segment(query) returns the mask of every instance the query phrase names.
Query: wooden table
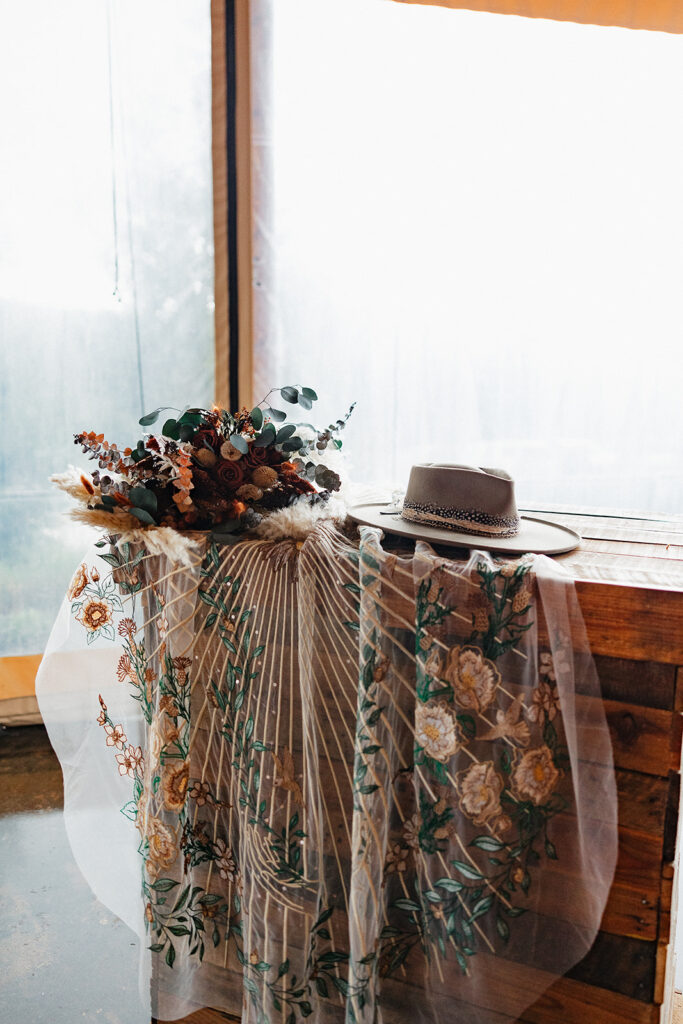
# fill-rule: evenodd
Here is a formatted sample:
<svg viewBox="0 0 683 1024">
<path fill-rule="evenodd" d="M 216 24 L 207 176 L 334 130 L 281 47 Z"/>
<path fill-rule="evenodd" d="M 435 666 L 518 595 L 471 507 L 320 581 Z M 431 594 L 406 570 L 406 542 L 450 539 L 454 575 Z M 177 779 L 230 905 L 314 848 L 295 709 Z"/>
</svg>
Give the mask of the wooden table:
<svg viewBox="0 0 683 1024">
<path fill-rule="evenodd" d="M 520 1024 L 672 1024 L 674 1017 L 674 976 L 675 898 L 679 850 L 678 818 L 683 710 L 683 517 L 658 517 L 650 513 L 638 518 L 580 509 L 526 510 L 579 531 L 584 539 L 579 549 L 556 559 L 573 574 L 600 680 L 613 744 L 619 802 L 619 857 L 614 881 L 596 941 L 587 956 L 564 977 L 558 980 L 519 1019 Z M 184 1019 L 189 1024 L 215 1024 L 236 1018 L 206 1008 Z"/>
</svg>

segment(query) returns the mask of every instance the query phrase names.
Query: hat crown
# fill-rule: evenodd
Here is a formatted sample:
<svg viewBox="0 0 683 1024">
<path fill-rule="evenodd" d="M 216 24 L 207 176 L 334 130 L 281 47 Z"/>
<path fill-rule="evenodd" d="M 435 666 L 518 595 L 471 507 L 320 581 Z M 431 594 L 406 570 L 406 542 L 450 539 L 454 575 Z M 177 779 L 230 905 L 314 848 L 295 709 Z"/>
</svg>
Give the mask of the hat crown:
<svg viewBox="0 0 683 1024">
<path fill-rule="evenodd" d="M 514 537 L 519 529 L 519 521 L 512 478 L 503 470 L 457 464 L 424 463 L 412 466 L 402 512 L 403 518 L 413 522 L 492 537 Z"/>
</svg>

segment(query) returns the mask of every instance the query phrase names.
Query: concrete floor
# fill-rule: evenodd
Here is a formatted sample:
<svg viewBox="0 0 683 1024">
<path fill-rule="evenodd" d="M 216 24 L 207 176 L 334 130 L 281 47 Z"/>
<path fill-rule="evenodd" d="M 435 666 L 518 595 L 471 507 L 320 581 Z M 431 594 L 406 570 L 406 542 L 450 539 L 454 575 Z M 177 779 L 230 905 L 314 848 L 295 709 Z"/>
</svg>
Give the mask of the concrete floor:
<svg viewBox="0 0 683 1024">
<path fill-rule="evenodd" d="M 150 1015 L 143 1010 L 138 993 L 138 938 L 96 899 L 74 863 L 62 820 L 62 772 L 42 726 L 31 726 L 0 730 L 0 979 L 0 1024 L 150 1024 Z"/>
</svg>

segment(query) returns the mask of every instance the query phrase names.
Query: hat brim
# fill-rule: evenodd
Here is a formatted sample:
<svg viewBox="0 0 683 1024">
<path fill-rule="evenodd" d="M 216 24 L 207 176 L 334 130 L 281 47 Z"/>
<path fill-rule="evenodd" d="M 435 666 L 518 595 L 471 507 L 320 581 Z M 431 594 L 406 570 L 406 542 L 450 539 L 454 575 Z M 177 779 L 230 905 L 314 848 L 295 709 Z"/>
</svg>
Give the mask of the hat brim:
<svg viewBox="0 0 683 1024">
<path fill-rule="evenodd" d="M 553 555 L 573 551 L 581 542 L 581 536 L 567 527 L 530 517 L 520 517 L 520 530 L 513 538 L 492 538 L 419 524 L 403 519 L 390 503 L 356 505 L 348 510 L 349 517 L 357 523 L 377 527 L 388 533 L 414 540 L 423 540 L 431 543 L 461 548 L 468 548 L 513 554 L 538 553 Z"/>
</svg>

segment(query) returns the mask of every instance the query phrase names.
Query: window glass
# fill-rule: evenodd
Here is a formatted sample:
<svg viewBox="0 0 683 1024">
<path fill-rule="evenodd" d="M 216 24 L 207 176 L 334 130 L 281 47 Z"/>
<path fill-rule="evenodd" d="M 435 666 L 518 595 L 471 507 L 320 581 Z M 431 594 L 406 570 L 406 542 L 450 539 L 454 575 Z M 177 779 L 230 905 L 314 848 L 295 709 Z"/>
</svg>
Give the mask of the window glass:
<svg viewBox="0 0 683 1024">
<path fill-rule="evenodd" d="M 683 508 L 681 380 L 683 236 L 683 38 L 679 36 L 365 0 L 292 0 L 259 4 L 262 39 L 272 32 L 271 90 L 256 90 L 266 131 L 255 139 L 260 166 L 258 209 L 268 211 L 270 234 L 259 225 L 257 397 L 271 381 L 312 383 L 329 401 L 325 415 L 359 400 L 347 437 L 357 479 L 405 483 L 411 463 L 432 460 L 500 466 L 516 477 L 519 504 L 528 509 L 553 504 L 676 512 Z"/>
<path fill-rule="evenodd" d="M 210 402 L 213 394 L 213 279 L 210 125 L 210 25 L 208 0 L 93 3 L 89 0 L 30 0 L 5 6 L 0 46 L 0 347 L 0 655 L 41 652 L 67 583 L 88 536 L 63 515 L 70 503 L 47 480 L 71 464 L 88 466 L 72 439 L 74 432 L 95 429 L 122 446 L 138 438 L 138 417 L 157 406 Z"/>
</svg>

